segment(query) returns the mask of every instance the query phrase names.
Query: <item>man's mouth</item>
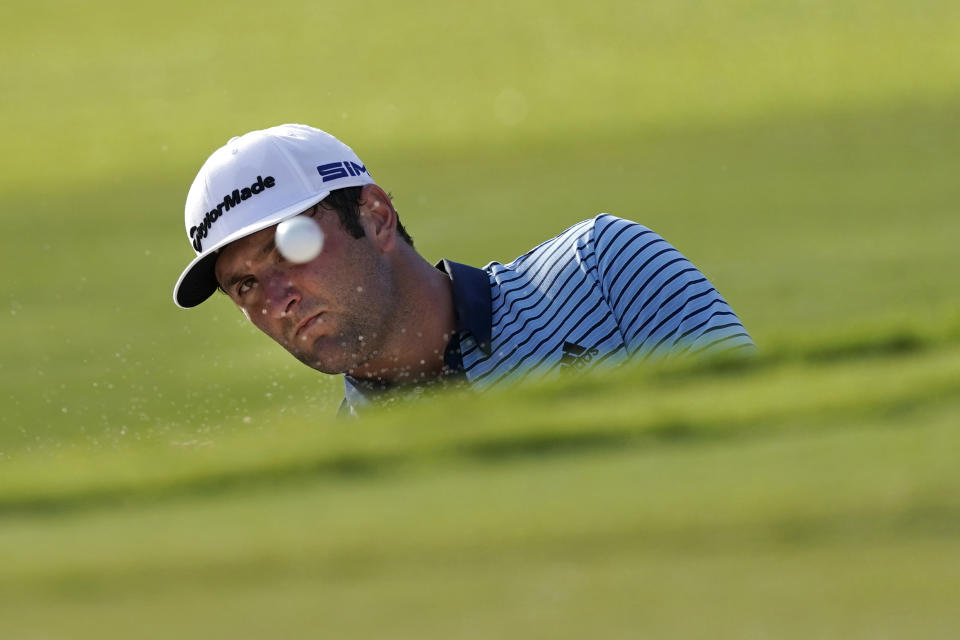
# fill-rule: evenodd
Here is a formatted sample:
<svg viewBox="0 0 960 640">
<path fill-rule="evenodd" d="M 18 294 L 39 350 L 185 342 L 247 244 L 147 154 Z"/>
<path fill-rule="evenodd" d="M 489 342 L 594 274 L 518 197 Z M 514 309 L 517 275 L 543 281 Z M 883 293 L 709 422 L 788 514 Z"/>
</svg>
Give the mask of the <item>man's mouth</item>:
<svg viewBox="0 0 960 640">
<path fill-rule="evenodd" d="M 295 330 L 293 337 L 296 339 L 301 337 L 301 334 L 318 321 L 323 314 L 323 311 L 307 317 L 298 324 Z"/>
</svg>

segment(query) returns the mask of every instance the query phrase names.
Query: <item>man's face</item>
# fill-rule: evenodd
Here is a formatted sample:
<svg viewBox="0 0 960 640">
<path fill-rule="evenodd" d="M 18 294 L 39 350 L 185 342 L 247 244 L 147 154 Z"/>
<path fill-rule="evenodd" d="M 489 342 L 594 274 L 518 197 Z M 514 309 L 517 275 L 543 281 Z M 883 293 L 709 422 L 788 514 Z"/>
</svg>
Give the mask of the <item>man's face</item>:
<svg viewBox="0 0 960 640">
<path fill-rule="evenodd" d="M 325 237 L 323 249 L 315 260 L 301 264 L 288 262 L 279 253 L 274 244 L 275 227 L 268 228 L 232 243 L 220 252 L 215 269 L 218 282 L 254 325 L 272 338 L 305 364 L 325 373 L 349 373 L 362 366 L 381 351 L 395 304 L 395 292 L 387 262 L 368 237 L 353 238 L 342 228 L 336 212 L 316 206 L 314 218 L 320 225 Z"/>
</svg>

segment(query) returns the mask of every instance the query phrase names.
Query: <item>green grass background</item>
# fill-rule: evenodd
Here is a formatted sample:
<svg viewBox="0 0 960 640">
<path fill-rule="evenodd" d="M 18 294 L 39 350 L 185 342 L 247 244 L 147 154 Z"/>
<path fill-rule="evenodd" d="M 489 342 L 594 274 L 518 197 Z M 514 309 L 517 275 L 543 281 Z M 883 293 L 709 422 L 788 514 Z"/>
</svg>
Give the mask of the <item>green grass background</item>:
<svg viewBox="0 0 960 640">
<path fill-rule="evenodd" d="M 6 277 L 0 289 L 0 637 L 243 637 L 335 635 L 351 637 L 950 637 L 955 629 L 960 560 L 960 475 L 957 471 L 960 297 L 955 284 L 960 227 L 960 7 L 947 1 L 664 2 L 522 3 L 169 3 L 148 8 L 114 2 L 39 2 L 8 7 L 0 32 L 0 115 L 6 125 L 0 187 Z M 652 226 L 690 257 L 730 301 L 761 348 L 754 365 L 674 368 L 548 381 L 482 398 L 442 398 L 348 425 L 331 419 L 343 387 L 297 363 L 256 331 L 222 297 L 189 312 L 173 307 L 171 286 L 192 255 L 181 224 L 185 191 L 206 155 L 234 134 L 291 120 L 325 128 L 352 145 L 394 200 L 423 255 L 477 264 L 506 261 L 579 220 L 606 211 Z"/>
</svg>

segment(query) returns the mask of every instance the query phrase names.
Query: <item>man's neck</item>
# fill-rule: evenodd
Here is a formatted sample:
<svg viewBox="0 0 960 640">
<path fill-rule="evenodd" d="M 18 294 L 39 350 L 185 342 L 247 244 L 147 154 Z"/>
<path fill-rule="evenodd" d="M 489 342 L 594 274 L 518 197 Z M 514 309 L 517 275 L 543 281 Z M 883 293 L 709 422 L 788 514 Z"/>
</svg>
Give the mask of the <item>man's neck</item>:
<svg viewBox="0 0 960 640">
<path fill-rule="evenodd" d="M 442 374 L 446 347 L 456 328 L 456 319 L 451 282 L 449 276 L 431 265 L 415 253 L 415 258 L 407 268 L 397 272 L 397 285 L 402 290 L 401 301 L 396 316 L 390 324 L 390 335 L 380 353 L 350 373 L 351 377 L 384 383 L 389 386 L 412 384 L 434 379 Z"/>
</svg>

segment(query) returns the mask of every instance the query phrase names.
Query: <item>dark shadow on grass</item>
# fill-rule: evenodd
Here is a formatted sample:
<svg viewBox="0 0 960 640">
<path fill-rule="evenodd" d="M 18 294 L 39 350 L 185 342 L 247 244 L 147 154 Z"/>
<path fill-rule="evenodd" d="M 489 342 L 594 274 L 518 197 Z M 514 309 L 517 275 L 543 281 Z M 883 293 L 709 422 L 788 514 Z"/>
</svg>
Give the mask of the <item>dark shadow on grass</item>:
<svg viewBox="0 0 960 640">
<path fill-rule="evenodd" d="M 0 518 L 20 515 L 37 516 L 54 516 L 72 512 L 158 503 L 181 499 L 206 498 L 278 486 L 286 486 L 314 481 L 324 478 L 361 481 L 377 478 L 396 471 L 409 458 L 402 456 L 382 456 L 374 457 L 354 455 L 318 461 L 307 461 L 280 466 L 241 470 L 230 473 L 179 479 L 173 482 L 144 486 L 120 486 L 115 488 L 87 490 L 72 494 L 8 498 L 0 502 Z M 720 430 L 706 430 L 684 422 L 665 422 L 641 433 L 619 432 L 575 432 L 533 435 L 522 437 L 491 439 L 457 445 L 441 455 L 493 464 L 516 461 L 631 449 L 654 444 L 678 444 L 731 435 Z"/>
<path fill-rule="evenodd" d="M 471 459 L 493 462 L 563 455 L 579 455 L 587 453 L 639 448 L 645 444 L 702 441 L 707 438 L 715 438 L 721 433 L 716 430 L 707 430 L 682 421 L 667 421 L 639 433 L 594 431 L 580 433 L 572 432 L 495 439 L 456 446 L 455 453 Z"/>
<path fill-rule="evenodd" d="M 114 488 L 89 490 L 73 494 L 17 498 L 9 498 L 0 503 L 0 518 L 19 515 L 58 515 L 70 512 L 162 502 L 178 499 L 212 497 L 246 490 L 250 491 L 272 486 L 286 485 L 323 478 L 362 480 L 380 477 L 393 471 L 399 462 L 398 458 L 380 457 L 340 456 L 329 460 L 303 462 L 280 466 L 241 470 L 203 477 L 186 478 L 174 482 L 142 487 L 121 486 Z"/>
<path fill-rule="evenodd" d="M 491 462 L 515 459 L 552 456 L 566 454 L 580 454 L 588 452 L 618 449 L 628 446 L 634 438 L 622 433 L 595 433 L 541 434 L 525 437 L 505 438 L 465 444 L 456 448 L 456 453 L 468 458 Z"/>
<path fill-rule="evenodd" d="M 852 340 L 845 342 L 839 342 L 810 348 L 804 355 L 803 359 L 809 362 L 816 363 L 831 362 L 852 359 L 904 355 L 918 352 L 929 346 L 931 341 L 910 331 L 897 331 L 884 336 L 876 336 L 871 339 Z"/>
</svg>

